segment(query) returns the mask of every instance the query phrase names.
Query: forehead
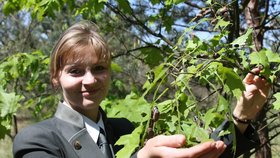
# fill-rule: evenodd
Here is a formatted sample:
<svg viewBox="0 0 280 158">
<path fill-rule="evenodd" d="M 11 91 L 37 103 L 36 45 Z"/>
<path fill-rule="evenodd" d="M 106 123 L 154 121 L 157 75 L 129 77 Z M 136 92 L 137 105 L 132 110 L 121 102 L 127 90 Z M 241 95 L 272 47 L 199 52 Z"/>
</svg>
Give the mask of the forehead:
<svg viewBox="0 0 280 158">
<path fill-rule="evenodd" d="M 109 58 L 107 50 L 102 50 L 102 48 L 98 48 L 94 47 L 91 45 L 87 45 L 85 46 L 79 46 L 73 47 L 66 53 L 65 53 L 64 57 L 61 58 L 65 60 L 63 60 L 62 63 L 63 66 L 71 64 L 86 65 L 90 65 L 98 63 L 110 63 L 110 58 Z"/>
</svg>

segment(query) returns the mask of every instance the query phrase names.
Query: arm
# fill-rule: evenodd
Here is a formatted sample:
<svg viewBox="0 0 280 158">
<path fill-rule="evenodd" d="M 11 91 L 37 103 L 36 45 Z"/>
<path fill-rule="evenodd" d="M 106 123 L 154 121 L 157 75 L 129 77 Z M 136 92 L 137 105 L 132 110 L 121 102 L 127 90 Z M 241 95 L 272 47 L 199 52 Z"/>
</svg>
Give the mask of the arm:
<svg viewBox="0 0 280 158">
<path fill-rule="evenodd" d="M 265 78 L 260 77 L 257 75 L 261 72 L 259 68 L 254 68 L 251 72 L 247 74 L 243 81 L 245 85 L 246 90 L 242 95 L 238 101 L 236 106 L 233 112 L 233 115 L 240 120 L 254 120 L 259 112 L 260 112 L 267 99 L 270 87 Z M 249 124 L 240 123 L 240 122 L 235 120 L 234 118 L 234 123 L 237 127 L 241 133 L 244 133 L 247 128 Z"/>
<path fill-rule="evenodd" d="M 246 90 L 245 90 L 240 98 L 237 103 L 233 112 L 234 117 L 232 126 L 234 126 L 235 132 L 235 138 L 233 134 L 226 135 L 221 137 L 218 136 L 220 131 L 229 129 L 232 123 L 226 120 L 220 127 L 216 129 L 217 130 L 210 135 L 215 140 L 220 140 L 224 141 L 227 146 L 224 152 L 220 157 L 226 157 L 224 158 L 232 157 L 236 157 L 257 146 L 259 142 L 255 134 L 256 134 L 253 128 L 250 124 L 250 120 L 254 120 L 262 108 L 266 101 L 269 91 L 270 87 L 264 78 L 259 77 L 260 69 L 255 67 L 251 72 L 247 74 L 243 81 Z M 233 141 L 236 138 L 236 152 L 232 151 Z"/>
</svg>

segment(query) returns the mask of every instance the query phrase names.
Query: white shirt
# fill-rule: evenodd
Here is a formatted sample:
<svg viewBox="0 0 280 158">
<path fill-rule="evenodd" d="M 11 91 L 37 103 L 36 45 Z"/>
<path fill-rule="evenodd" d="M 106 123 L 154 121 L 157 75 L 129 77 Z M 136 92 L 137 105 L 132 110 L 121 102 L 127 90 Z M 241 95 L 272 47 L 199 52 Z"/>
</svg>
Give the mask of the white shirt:
<svg viewBox="0 0 280 158">
<path fill-rule="evenodd" d="M 99 119 L 97 123 L 96 123 L 87 117 L 81 114 L 81 115 L 83 118 L 84 123 L 85 127 L 87 130 L 92 139 L 97 143 L 98 137 L 99 137 L 100 129 L 98 128 L 102 128 L 105 131 L 106 130 L 104 124 L 102 117 L 99 117 Z M 64 101 L 63 104 L 66 105 L 73 110 L 74 110 L 71 106 Z"/>
</svg>

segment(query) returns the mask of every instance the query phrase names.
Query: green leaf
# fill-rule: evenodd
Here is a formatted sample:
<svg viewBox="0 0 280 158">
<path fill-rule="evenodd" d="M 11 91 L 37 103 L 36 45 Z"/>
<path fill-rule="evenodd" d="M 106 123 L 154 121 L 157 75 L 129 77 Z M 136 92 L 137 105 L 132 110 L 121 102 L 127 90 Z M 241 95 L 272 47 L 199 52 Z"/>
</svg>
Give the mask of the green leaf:
<svg viewBox="0 0 280 158">
<path fill-rule="evenodd" d="M 221 137 L 227 135 L 229 135 L 231 132 L 228 130 L 222 130 L 220 131 L 218 136 Z"/>
<path fill-rule="evenodd" d="M 234 40 L 231 44 L 234 46 L 240 46 L 244 45 L 249 38 L 251 38 L 251 35 L 253 31 L 253 29 L 248 29 L 246 33 L 243 35 Z"/>
<path fill-rule="evenodd" d="M 273 106 L 275 110 L 279 110 L 280 108 L 280 92 L 276 93 L 272 96 L 275 97 L 276 100 L 273 102 Z"/>
<path fill-rule="evenodd" d="M 219 95 L 218 98 L 218 104 L 217 111 L 219 112 L 228 111 L 229 109 L 229 104 L 228 100 L 227 100 L 221 95 Z"/>
<path fill-rule="evenodd" d="M 170 32 L 174 23 L 174 19 L 170 16 L 166 16 L 163 21 L 163 23 L 165 27 L 167 32 Z"/>
<path fill-rule="evenodd" d="M 3 117 L 4 117 L 10 114 L 10 115 L 15 114 L 17 110 L 19 107 L 19 101 L 24 98 L 23 97 L 15 94 L 14 92 L 10 93 L 7 93 L 3 91 L 0 91 L 0 109 L 1 113 L 0 116 Z"/>
<path fill-rule="evenodd" d="M 110 104 L 114 104 L 115 105 L 111 106 L 113 108 L 108 109 L 105 107 L 106 110 L 108 110 L 110 111 L 107 111 L 107 115 L 110 117 L 126 118 L 132 122 L 136 123 L 140 124 L 138 123 L 144 122 L 148 120 L 150 115 L 151 105 L 143 98 L 132 92 L 130 93 L 132 94 L 127 95 L 125 99 L 118 100 Z M 105 106 L 109 106 L 107 103 Z M 101 106 L 104 107 L 103 103 Z"/>
<path fill-rule="evenodd" d="M 124 145 L 124 146 L 120 151 L 116 153 L 116 157 L 119 158 L 130 158 L 130 157 L 138 146 L 139 146 L 140 142 L 140 137 L 144 129 L 144 126 L 138 126 L 132 133 L 128 135 L 124 135 L 120 137 L 120 139 L 114 144 L 119 145 Z"/>
<path fill-rule="evenodd" d="M 251 64 L 261 65 L 263 66 L 263 70 L 259 73 L 264 76 L 268 79 L 271 74 L 270 65 L 270 63 L 268 57 L 266 55 L 266 51 L 261 51 L 259 52 L 254 52 L 249 55 L 249 59 L 251 60 Z M 274 56 L 271 54 L 268 55 L 270 55 L 270 59 L 272 60 L 271 57 L 271 55 Z"/>
<path fill-rule="evenodd" d="M 216 30 L 222 28 L 223 29 L 227 27 L 230 23 L 229 21 L 226 21 L 219 16 L 217 18 L 218 21 L 214 28 L 214 30 Z"/>
<path fill-rule="evenodd" d="M 145 63 L 146 63 L 151 67 L 157 66 L 158 65 L 163 61 L 163 57 L 161 53 L 162 53 L 160 49 L 156 47 L 148 47 L 141 49 L 141 53 L 144 55 L 144 59 Z"/>
<path fill-rule="evenodd" d="M 269 63 L 273 62 L 280 63 L 280 57 L 278 53 L 275 53 L 270 50 L 261 50 L 262 53 L 264 51 L 266 55 L 269 62 Z"/>
<path fill-rule="evenodd" d="M 161 65 L 154 67 L 152 71 L 149 73 L 148 74 L 148 80 L 144 83 L 143 88 L 144 89 L 146 89 L 146 93 L 153 89 L 158 83 L 160 81 L 164 80 L 165 78 L 166 73 L 168 69 L 166 68 L 165 64 L 161 64 Z"/>
<path fill-rule="evenodd" d="M 214 113 L 214 109 L 209 109 L 206 113 L 203 118 L 205 125 L 204 124 L 205 127 L 203 128 L 208 129 L 209 126 L 212 121 L 216 116 L 216 113 Z"/>
<path fill-rule="evenodd" d="M 160 0 L 151 0 L 152 5 L 155 5 L 160 3 L 162 1 Z"/>
<path fill-rule="evenodd" d="M 115 73 L 123 72 L 123 71 L 122 67 L 117 64 L 118 63 L 113 62 L 112 61 L 111 66 L 112 71 L 117 72 Z"/>
<path fill-rule="evenodd" d="M 1 117 L 0 120 L 0 140 L 5 138 L 5 135 L 8 133 L 10 133 L 10 129 L 6 127 L 1 124 L 2 122 Z"/>
<path fill-rule="evenodd" d="M 230 91 L 232 91 L 235 97 L 239 98 L 241 96 L 241 92 L 245 90 L 245 87 L 243 83 L 238 74 L 235 73 L 232 68 L 223 67 L 221 64 L 218 68 L 218 73 L 222 79 L 225 85 L 226 86 L 228 87 Z"/>
<path fill-rule="evenodd" d="M 174 101 L 172 100 L 166 100 L 158 104 L 157 105 L 158 109 L 160 113 L 167 113 L 171 111 L 172 109 L 172 105 Z"/>
<path fill-rule="evenodd" d="M 125 0 L 118 0 L 119 5 L 122 10 L 126 13 L 127 13 L 131 14 L 132 12 L 132 7 L 131 9 L 129 1 Z"/>
</svg>

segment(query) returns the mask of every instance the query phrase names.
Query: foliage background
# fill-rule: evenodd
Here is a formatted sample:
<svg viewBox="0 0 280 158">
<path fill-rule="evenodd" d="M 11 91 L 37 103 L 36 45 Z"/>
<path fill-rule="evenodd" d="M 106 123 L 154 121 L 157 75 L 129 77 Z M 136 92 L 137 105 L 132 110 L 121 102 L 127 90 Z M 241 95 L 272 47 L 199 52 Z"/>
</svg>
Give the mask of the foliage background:
<svg viewBox="0 0 280 158">
<path fill-rule="evenodd" d="M 137 128 L 132 134 L 121 138 L 117 143 L 128 145 L 116 155 L 122 158 L 127 157 L 134 151 L 136 147 L 143 144 L 148 135 L 147 131 L 152 120 L 151 111 L 157 106 L 161 116 L 153 128 L 154 134 L 167 134 L 182 133 L 187 136 L 187 147 L 209 139 L 208 135 L 225 119 L 230 119 L 231 110 L 243 89 L 242 78 L 253 66 L 262 65 L 264 69 L 262 75 L 268 78 L 272 84 L 271 96 L 265 109 L 256 122 L 264 148 L 247 154 L 243 157 L 248 157 L 256 152 L 256 157 L 272 157 L 272 149 L 278 149 L 279 121 L 279 61 L 279 27 L 279 0 L 265 0 L 257 1 L 251 0 L 237 1 L 223 0 L 219 1 L 149 0 L 78 0 L 1 0 L 0 57 L 1 61 L 0 66 L 1 71 L 0 78 L 0 138 L 12 139 L 22 127 L 52 116 L 60 96 L 51 89 L 49 82 L 48 66 L 51 49 L 60 34 L 69 26 L 75 22 L 84 19 L 94 21 L 100 28 L 100 32 L 108 42 L 113 56 L 113 74 L 110 94 L 102 105 L 110 117 L 125 117 L 131 120 Z"/>
</svg>

